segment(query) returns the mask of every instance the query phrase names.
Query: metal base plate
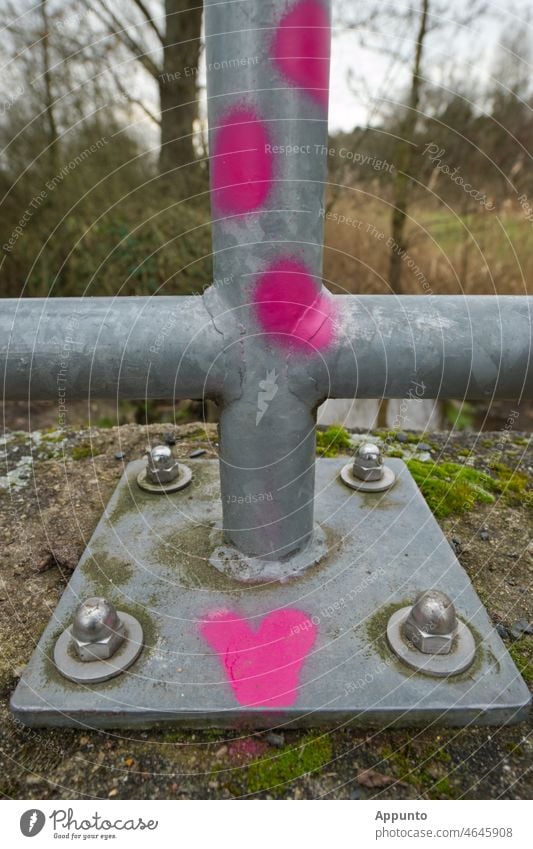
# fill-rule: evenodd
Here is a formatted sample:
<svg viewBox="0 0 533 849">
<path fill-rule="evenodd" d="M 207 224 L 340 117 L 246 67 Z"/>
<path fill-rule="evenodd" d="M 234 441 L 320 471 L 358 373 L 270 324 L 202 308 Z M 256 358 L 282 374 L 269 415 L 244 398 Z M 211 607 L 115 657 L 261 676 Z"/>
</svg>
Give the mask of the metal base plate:
<svg viewBox="0 0 533 849">
<path fill-rule="evenodd" d="M 326 534 L 329 553 L 320 563 L 288 582 L 247 586 L 221 574 L 210 563 L 213 530 L 222 521 L 217 461 L 190 461 L 194 479 L 186 490 L 168 495 L 153 495 L 138 488 L 136 479 L 145 461 L 134 462 L 128 466 L 11 700 L 14 716 L 27 725 L 113 727 L 146 726 L 168 720 L 189 727 L 263 728 L 283 725 L 296 727 L 346 724 L 360 726 L 497 724 L 518 721 L 526 717 L 530 694 L 402 460 L 387 459 L 398 478 L 394 487 L 385 493 L 362 493 L 348 489 L 338 478 L 342 460 L 318 459 L 315 517 Z M 70 623 L 77 604 L 86 597 L 103 595 L 142 622 L 145 646 L 138 660 L 121 675 L 101 684 L 76 684 L 63 679 L 53 664 L 54 643 Z M 386 640 L 386 626 L 393 612 L 411 603 L 419 590 L 440 587 L 453 599 L 459 616 L 471 629 L 477 644 L 476 658 L 469 670 L 452 678 L 433 678 L 410 669 L 395 657 Z"/>
</svg>

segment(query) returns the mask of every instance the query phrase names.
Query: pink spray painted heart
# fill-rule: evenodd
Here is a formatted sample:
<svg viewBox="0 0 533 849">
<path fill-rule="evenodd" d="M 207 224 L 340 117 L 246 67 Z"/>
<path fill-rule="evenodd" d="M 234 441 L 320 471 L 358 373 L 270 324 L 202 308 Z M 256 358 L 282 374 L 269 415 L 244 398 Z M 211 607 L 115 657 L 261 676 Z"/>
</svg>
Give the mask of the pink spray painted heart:
<svg viewBox="0 0 533 849">
<path fill-rule="evenodd" d="M 293 705 L 298 698 L 299 680 L 301 668 L 316 639 L 317 628 L 304 611 L 289 608 L 271 613 L 262 620 L 258 629 L 253 630 L 249 620 L 243 618 L 236 612 L 222 609 L 211 612 L 201 624 L 201 634 L 218 656 L 236 698 L 241 705 L 252 707 L 285 707 Z"/>
</svg>

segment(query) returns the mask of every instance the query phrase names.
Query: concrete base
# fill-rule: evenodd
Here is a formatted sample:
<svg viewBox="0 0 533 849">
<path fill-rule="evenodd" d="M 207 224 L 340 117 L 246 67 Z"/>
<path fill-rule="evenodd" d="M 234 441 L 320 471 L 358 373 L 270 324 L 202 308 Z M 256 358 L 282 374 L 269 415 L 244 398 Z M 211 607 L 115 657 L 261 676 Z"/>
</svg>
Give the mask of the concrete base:
<svg viewBox="0 0 533 849">
<path fill-rule="evenodd" d="M 531 697 L 453 552 L 402 461 L 386 459 L 399 478 L 393 488 L 385 493 L 365 494 L 348 489 L 339 479 L 343 458 L 318 460 L 315 517 L 326 534 L 329 555 L 296 579 L 248 586 L 219 573 L 210 563 L 213 532 L 222 520 L 217 461 L 190 461 L 194 479 L 186 490 L 168 495 L 153 495 L 138 488 L 136 480 L 144 461 L 129 464 L 13 696 L 10 706 L 17 719 L 30 726 L 144 727 L 167 720 L 188 727 L 260 728 L 283 725 L 295 727 L 348 724 L 353 726 L 503 724 L 524 719 Z M 101 594 L 140 620 L 146 644 L 138 660 L 118 678 L 99 684 L 76 684 L 61 677 L 52 662 L 55 641 L 71 621 L 75 607 L 84 598 Z M 468 672 L 443 680 L 413 671 L 396 659 L 385 640 L 389 616 L 426 588 L 443 589 L 454 601 L 460 618 L 470 626 L 477 641 L 477 658 Z"/>
</svg>

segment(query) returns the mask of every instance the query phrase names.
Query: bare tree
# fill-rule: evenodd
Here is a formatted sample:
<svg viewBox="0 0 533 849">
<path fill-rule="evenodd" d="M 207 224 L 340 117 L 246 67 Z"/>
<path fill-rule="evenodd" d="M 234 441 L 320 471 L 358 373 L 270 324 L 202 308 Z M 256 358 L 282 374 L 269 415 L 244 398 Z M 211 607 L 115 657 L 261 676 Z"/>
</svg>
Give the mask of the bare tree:
<svg viewBox="0 0 533 849">
<path fill-rule="evenodd" d="M 198 0 L 164 0 L 160 15 L 156 15 L 156 7 L 151 8 L 142 0 L 127 0 L 123 13 L 119 13 L 112 0 L 91 0 L 89 6 L 106 29 L 137 62 L 156 84 L 159 97 L 161 141 L 159 163 L 161 172 L 179 177 L 181 185 L 191 187 L 194 183 L 195 172 L 186 166 L 195 161 L 194 124 L 198 114 L 197 78 L 201 44 L 202 3 Z M 122 82 L 119 71 L 111 70 L 121 92 L 127 93 L 127 85 Z M 141 105 L 151 118 L 155 118 L 152 111 L 132 95 L 131 100 Z M 163 23 L 158 23 L 158 18 L 163 18 Z"/>
<path fill-rule="evenodd" d="M 42 76 L 45 96 L 44 105 L 48 129 L 48 147 L 51 169 L 52 173 L 57 172 L 59 160 L 59 135 L 56 122 L 54 108 L 54 98 L 52 88 L 52 79 L 49 40 L 48 0 L 40 0 L 40 13 L 42 24 L 42 34 L 40 42 L 42 54 Z"/>
<path fill-rule="evenodd" d="M 423 0 L 421 8 L 413 62 L 407 108 L 401 125 L 396 152 L 396 173 L 393 192 L 393 209 L 391 225 L 392 246 L 390 255 L 388 280 L 391 291 L 397 293 L 401 292 L 401 277 L 403 262 L 402 258 L 407 248 L 405 233 L 410 175 L 414 149 L 413 145 L 417 122 L 421 88 L 421 70 L 424 45 L 428 29 L 429 0 Z"/>
</svg>

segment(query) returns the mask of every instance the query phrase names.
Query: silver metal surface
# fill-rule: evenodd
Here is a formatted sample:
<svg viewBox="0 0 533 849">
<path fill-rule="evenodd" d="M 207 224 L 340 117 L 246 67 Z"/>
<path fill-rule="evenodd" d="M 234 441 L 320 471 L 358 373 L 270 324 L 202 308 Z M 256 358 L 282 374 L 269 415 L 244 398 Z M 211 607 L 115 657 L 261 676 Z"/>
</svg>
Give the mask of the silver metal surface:
<svg viewBox="0 0 533 849">
<path fill-rule="evenodd" d="M 405 624 L 411 610 L 411 605 L 396 611 L 391 617 L 387 625 L 387 640 L 394 653 L 404 664 L 417 672 L 436 677 L 448 677 L 458 675 L 467 671 L 472 665 L 476 657 L 476 644 L 471 631 L 466 624 L 459 620 L 452 650 L 446 654 L 427 654 L 414 647 L 405 637 L 404 632 Z M 478 652 L 484 651 L 480 646 Z"/>
<path fill-rule="evenodd" d="M 519 721 L 527 716 L 530 695 L 466 575 L 401 459 L 389 459 L 398 479 L 394 488 L 381 495 L 368 495 L 347 489 L 338 478 L 338 459 L 322 459 L 317 462 L 316 515 L 328 541 L 328 556 L 296 579 L 247 587 L 218 572 L 208 561 L 212 551 L 211 535 L 222 519 L 217 461 L 190 460 L 195 475 L 188 490 L 157 500 L 135 486 L 143 460 L 129 464 L 21 679 L 10 706 L 18 720 L 30 725 L 122 727 L 169 721 L 188 727 L 334 726 L 338 723 L 358 726 L 495 724 Z M 248 623 L 249 633 L 257 634 L 268 616 L 289 610 L 301 612 L 301 628 L 314 624 L 317 636 L 299 672 L 296 701 L 284 708 L 248 707 L 238 701 L 216 653 L 201 635 L 201 622 L 212 611 L 236 610 Z M 143 625 L 145 648 L 130 672 L 90 689 L 68 685 L 50 662 L 57 637 L 71 621 L 80 598 L 103 593 L 121 610 L 130 610 Z M 456 603 L 459 617 L 468 623 L 479 645 L 474 663 L 465 673 L 441 679 L 409 669 L 387 645 L 386 631 L 391 612 L 408 606 L 427 585 L 444 585 Z M 285 663 L 279 662 L 283 687 Z M 432 658 L 417 652 L 429 664 Z"/>
<path fill-rule="evenodd" d="M 419 651 L 428 654 L 446 654 L 451 651 L 458 627 L 458 622 L 454 606 L 450 598 L 440 590 L 428 590 L 420 593 L 415 600 L 404 626 L 404 635 Z"/>
<path fill-rule="evenodd" d="M 180 461 L 178 471 L 178 476 L 169 482 L 163 483 L 152 482 L 148 477 L 148 471 L 146 467 L 140 472 L 137 478 L 137 483 L 140 488 L 155 494 L 162 494 L 175 492 L 184 489 L 190 484 L 192 477 L 192 470 Z"/>
<path fill-rule="evenodd" d="M 79 659 L 84 662 L 109 659 L 116 653 L 125 638 L 123 624 L 114 606 L 104 598 L 98 597 L 92 597 L 81 603 L 75 612 L 71 629 L 72 644 Z"/>
<path fill-rule="evenodd" d="M 303 551 L 310 544 L 314 525 L 313 512 L 316 406 L 328 389 L 315 386 L 305 370 L 319 351 L 312 338 L 298 350 L 290 349 L 298 319 L 286 322 L 284 315 L 294 313 L 298 297 L 290 294 L 300 278 L 287 275 L 287 285 L 277 305 L 282 332 L 276 338 L 258 322 L 256 307 L 258 281 L 278 262 L 291 262 L 304 269 L 311 292 L 308 311 L 318 329 L 322 319 L 321 299 L 330 298 L 322 286 L 324 188 L 327 172 L 328 128 L 327 92 L 311 92 L 287 79 L 272 58 L 277 29 L 289 8 L 286 0 L 271 0 L 259 3 L 205 3 L 206 63 L 217 71 L 206 76 L 212 181 L 211 185 L 214 280 L 231 280 L 231 285 L 213 285 L 203 297 L 220 334 L 226 376 L 220 418 L 220 451 L 223 521 L 228 541 L 246 556 L 271 561 L 281 576 L 285 558 Z M 263 156 L 268 145 L 272 172 L 267 186 L 252 169 L 236 180 L 248 180 L 264 197 L 241 214 L 225 206 L 217 189 L 216 168 L 221 159 L 217 143 L 228 121 L 232 122 L 236 138 L 242 138 L 252 123 L 261 128 L 266 140 L 258 144 L 257 157 Z M 307 56 L 316 66 L 329 58 L 329 36 L 326 30 L 320 57 L 309 55 L 316 29 L 309 32 L 293 26 L 293 56 Z M 263 494 L 273 497 L 267 504 L 256 500 L 243 509 L 241 500 Z M 330 16 L 330 0 L 319 0 L 326 25 Z M 231 155 L 221 161 L 231 166 Z"/>
<path fill-rule="evenodd" d="M 70 400 L 88 398 L 218 398 L 236 384 L 224 370 L 224 356 L 229 356 L 232 343 L 223 341 L 206 303 L 220 286 L 213 285 L 204 296 L 177 296 L 96 298 L 2 299 L 0 314 L 0 370 L 4 400 L 50 400 L 58 398 L 58 383 Z M 319 382 L 319 398 L 460 398 L 469 399 L 533 397 L 533 298 L 525 296 L 436 296 L 336 295 L 337 336 L 334 344 L 314 360 L 290 361 L 301 382 L 304 370 Z M 169 330 L 163 335 L 160 322 L 166 319 Z M 259 372 L 258 381 L 266 377 L 266 368 Z M 238 343 L 237 326 L 232 341 Z"/>
<path fill-rule="evenodd" d="M 379 481 L 383 476 L 383 462 L 380 449 L 376 444 L 370 443 L 363 443 L 357 450 L 354 457 L 353 466 L 353 476 L 362 481 Z"/>
<path fill-rule="evenodd" d="M 147 463 L 147 480 L 154 484 L 163 484 L 172 482 L 179 476 L 180 472 L 179 463 L 173 456 L 171 448 L 167 445 L 156 445 L 148 452 Z"/>
<path fill-rule="evenodd" d="M 172 450 L 168 445 L 155 445 L 148 453 L 146 465 L 137 478 L 137 482 L 141 488 L 149 492 L 162 493 L 176 492 L 191 484 L 192 474 L 190 468 L 183 463 L 179 463 L 173 455 Z"/>
<path fill-rule="evenodd" d="M 158 297 L 2 299 L 0 313 L 0 369 L 4 399 L 23 400 L 54 400 L 67 407 L 69 401 L 91 397 L 118 399 L 185 398 L 215 397 L 223 380 L 220 370 L 220 337 L 200 296 Z"/>
<path fill-rule="evenodd" d="M 438 297 L 336 296 L 337 335 L 331 348 L 314 358 L 292 356 L 283 360 L 268 345 L 263 349 L 256 333 L 243 337 L 242 330 L 251 319 L 221 301 L 219 287 L 213 286 L 200 298 L 66 299 L 3 301 L 0 313 L 0 364 L 4 372 L 4 398 L 67 399 L 89 396 L 121 398 L 182 397 L 213 397 L 222 403 L 220 454 L 224 525 L 229 541 L 245 555 L 280 563 L 308 545 L 312 536 L 316 406 L 326 397 L 404 397 L 533 397 L 533 359 L 531 355 L 531 299 L 511 296 Z M 169 322 L 167 336 L 160 329 L 163 315 Z M 248 499 L 253 503 L 245 511 L 241 505 Z"/>
<path fill-rule="evenodd" d="M 137 482 L 141 488 L 154 493 L 171 493 L 185 488 L 190 482 L 192 478 L 192 473 L 190 469 L 175 458 L 169 445 L 157 445 L 147 452 L 147 461 L 145 469 L 138 475 Z"/>
<path fill-rule="evenodd" d="M 81 660 L 74 647 L 74 640 L 72 632 L 73 626 L 67 627 L 58 638 L 55 644 L 53 652 L 53 659 L 56 667 L 61 676 L 75 683 L 96 685 L 115 678 L 125 672 L 139 657 L 143 648 L 143 632 L 141 624 L 132 616 L 123 610 L 118 613 L 123 627 L 124 638 L 115 652 L 108 659 L 86 660 Z M 86 702 L 90 704 L 91 699 L 87 695 L 83 688 L 79 688 Z"/>
<path fill-rule="evenodd" d="M 323 358 L 315 363 L 315 379 L 328 382 L 327 395 L 333 398 L 457 398 L 474 400 L 494 398 L 533 398 L 533 297 L 517 296 L 436 296 L 422 295 L 335 296 L 339 317 L 337 343 L 323 353 Z"/>
<path fill-rule="evenodd" d="M 283 583 L 291 579 L 299 577 L 309 568 L 317 565 L 328 553 L 326 536 L 320 526 L 316 525 L 310 540 L 306 546 L 294 555 L 280 562 L 262 559 L 243 555 L 236 547 L 225 544 L 222 529 L 216 529 L 211 536 L 213 551 L 209 559 L 210 564 L 233 580 L 247 584 L 262 584 L 273 581 L 279 581 Z"/>
<path fill-rule="evenodd" d="M 397 477 L 391 467 L 383 464 L 381 476 L 378 480 L 362 480 L 358 477 L 355 477 L 353 471 L 353 461 L 342 467 L 340 475 L 342 482 L 352 489 L 372 493 L 370 492 L 379 493 L 390 489 L 394 484 Z"/>
</svg>

